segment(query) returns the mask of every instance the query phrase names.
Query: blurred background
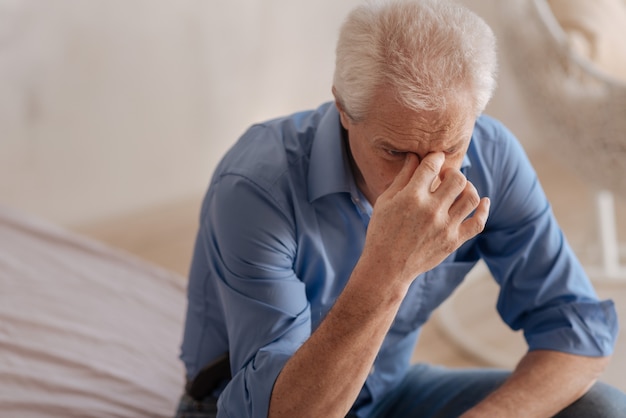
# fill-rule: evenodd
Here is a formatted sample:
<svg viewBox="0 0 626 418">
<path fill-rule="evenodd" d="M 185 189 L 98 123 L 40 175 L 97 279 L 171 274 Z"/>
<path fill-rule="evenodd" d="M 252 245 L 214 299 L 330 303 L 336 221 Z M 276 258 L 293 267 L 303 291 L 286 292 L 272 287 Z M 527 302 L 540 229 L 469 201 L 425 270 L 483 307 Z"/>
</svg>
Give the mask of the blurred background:
<svg viewBox="0 0 626 418">
<path fill-rule="evenodd" d="M 202 193 L 219 158 L 251 122 L 315 106 L 332 98 L 330 92 L 334 60 L 334 46 L 339 26 L 347 11 L 360 1 L 240 0 L 123 1 L 119 0 L 0 0 L 0 202 L 67 226 L 85 225 Z M 515 89 L 505 68 L 501 72 L 499 88 L 487 112 L 505 121 L 530 148 L 535 138 L 521 120 Z M 465 0 L 496 29 L 500 27 L 492 0 Z"/>
<path fill-rule="evenodd" d="M 361 0 L 186 0 L 170 1 L 136 0 L 0 0 L 0 204 L 34 215 L 122 249 L 184 277 L 187 273 L 201 200 L 216 163 L 230 145 L 253 122 L 309 108 L 330 100 L 335 41 L 343 17 Z M 528 22 L 504 19 L 503 4 L 524 3 L 493 0 L 461 0 L 489 23 L 501 42 L 498 90 L 485 112 L 503 121 L 518 137 L 531 158 L 568 238 L 581 257 L 598 235 L 594 196 L 601 187 L 579 175 L 578 163 L 557 157 L 568 145 L 555 145 L 532 113 L 533 107 L 523 94 L 527 88 L 514 70 L 520 64 L 509 58 L 517 52 L 506 39 L 512 28 L 523 29 Z M 452 365 L 484 364 L 492 354 L 479 357 L 450 343 L 450 323 L 425 329 L 435 343 L 417 348 L 416 361 L 430 359 Z M 617 235 L 625 237 L 626 212 L 623 195 L 617 195 L 614 205 Z M 612 381 L 625 387 L 626 360 L 613 374 Z M 626 140 L 621 129 L 613 156 L 626 152 Z M 608 297 L 618 297 L 625 284 L 601 290 Z M 484 337 L 495 336 L 495 345 L 504 338 L 490 324 Z M 616 178 L 626 178 L 626 171 L 612 170 Z M 460 302 L 485 300 L 479 295 Z M 492 304 L 479 303 L 493 314 Z M 504 364 L 511 359 L 506 350 Z"/>
</svg>

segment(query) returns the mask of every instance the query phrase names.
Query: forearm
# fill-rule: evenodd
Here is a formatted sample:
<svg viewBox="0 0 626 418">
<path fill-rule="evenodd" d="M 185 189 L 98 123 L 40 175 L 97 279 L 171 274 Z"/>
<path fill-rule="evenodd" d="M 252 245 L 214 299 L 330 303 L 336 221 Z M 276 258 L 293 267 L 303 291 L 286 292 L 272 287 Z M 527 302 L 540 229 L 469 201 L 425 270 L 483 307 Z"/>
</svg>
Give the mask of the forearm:
<svg viewBox="0 0 626 418">
<path fill-rule="evenodd" d="M 373 284 L 379 282 L 366 277 L 375 274 L 372 269 L 357 266 L 349 282 L 331 310 L 319 327 L 287 363 L 278 377 L 271 396 L 269 417 L 344 417 L 354 402 L 366 379 L 385 336 L 390 327 L 407 290 L 407 285 L 390 283 L 382 288 L 374 288 Z"/>
<path fill-rule="evenodd" d="M 407 152 L 403 167 L 390 185 L 376 200 L 372 217 L 369 222 L 363 252 L 346 286 L 327 316 L 318 328 L 285 365 L 275 382 L 270 401 L 269 417 L 344 417 L 356 399 L 370 371 L 379 350 L 412 281 L 422 273 L 433 268 L 466 241 L 482 231 L 488 215 L 489 199 L 480 199 L 476 190 L 460 171 L 449 168 L 441 172 L 445 157 L 443 153 L 430 153 L 420 162 L 416 155 Z M 433 192 L 431 187 L 437 177 L 441 182 Z"/>
<path fill-rule="evenodd" d="M 586 393 L 600 375 L 608 363 L 609 357 L 592 358 L 545 350 L 538 350 L 527 353 L 522 359 L 511 376 L 503 385 L 475 407 L 462 416 L 466 418 L 498 416 L 515 417 L 551 417 L 572 403 Z"/>
</svg>

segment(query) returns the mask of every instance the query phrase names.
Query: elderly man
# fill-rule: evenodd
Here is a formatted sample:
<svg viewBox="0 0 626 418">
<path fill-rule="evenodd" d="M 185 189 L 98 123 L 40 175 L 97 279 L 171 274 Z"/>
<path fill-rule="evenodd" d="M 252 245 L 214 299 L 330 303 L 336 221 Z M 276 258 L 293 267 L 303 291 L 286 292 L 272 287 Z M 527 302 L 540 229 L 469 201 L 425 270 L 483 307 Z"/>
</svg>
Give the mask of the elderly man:
<svg viewBox="0 0 626 418">
<path fill-rule="evenodd" d="M 498 121 L 481 115 L 494 89 L 496 63 L 494 34 L 480 18 L 459 6 L 445 1 L 371 1 L 351 11 L 340 32 L 333 89 L 335 101 L 309 111 L 255 125 L 242 136 L 217 167 L 204 203 L 188 288 L 189 303 L 181 357 L 186 366 L 188 382 L 177 416 L 262 417 L 474 417 L 623 416 L 626 406 L 622 392 L 596 381 L 608 363 L 618 329 L 613 303 L 598 300 L 586 276 L 560 231 L 537 179 L 518 142 Z M 497 308 L 504 321 L 514 329 L 523 329 L 530 349 L 514 370 L 456 370 L 409 362 L 422 325 L 480 258 L 486 262 L 501 288 Z"/>
</svg>

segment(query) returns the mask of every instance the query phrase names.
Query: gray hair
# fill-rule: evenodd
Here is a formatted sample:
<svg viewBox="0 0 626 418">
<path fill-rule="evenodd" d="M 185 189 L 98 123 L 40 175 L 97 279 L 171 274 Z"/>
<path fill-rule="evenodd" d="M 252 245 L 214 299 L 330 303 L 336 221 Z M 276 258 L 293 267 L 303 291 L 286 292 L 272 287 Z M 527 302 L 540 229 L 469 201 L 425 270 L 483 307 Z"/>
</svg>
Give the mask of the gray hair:
<svg viewBox="0 0 626 418">
<path fill-rule="evenodd" d="M 336 65 L 333 83 L 336 98 L 349 117 L 356 121 L 362 120 L 369 109 L 371 99 L 378 88 L 385 87 L 392 89 L 400 103 L 416 111 L 444 110 L 448 100 L 459 100 L 458 95 L 470 93 L 476 115 L 482 112 L 493 94 L 497 66 L 495 36 L 487 24 L 474 13 L 455 3 L 439 0 L 370 0 L 354 9 L 347 17 L 341 28 L 336 50 Z"/>
</svg>

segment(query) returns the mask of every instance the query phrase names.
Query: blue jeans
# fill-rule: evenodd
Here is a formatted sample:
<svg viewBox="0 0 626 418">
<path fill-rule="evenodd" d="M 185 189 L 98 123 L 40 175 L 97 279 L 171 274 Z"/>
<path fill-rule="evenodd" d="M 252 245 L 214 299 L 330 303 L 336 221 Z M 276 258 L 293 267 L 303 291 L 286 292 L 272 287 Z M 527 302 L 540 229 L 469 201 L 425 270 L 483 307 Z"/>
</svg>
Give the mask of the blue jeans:
<svg viewBox="0 0 626 418">
<path fill-rule="evenodd" d="M 405 378 L 389 395 L 376 406 L 368 418 L 455 418 L 475 405 L 503 383 L 511 373 L 507 371 L 492 369 L 452 369 L 424 364 L 417 364 L 412 366 Z M 626 395 L 614 387 L 601 383 L 596 383 L 586 395 L 556 415 L 557 418 L 626 418 Z M 216 399 L 212 397 L 199 402 L 184 395 L 181 399 L 176 416 L 178 418 L 216 418 Z"/>
<path fill-rule="evenodd" d="M 370 418 L 404 418 L 409 417 L 432 418 L 452 418 L 457 417 L 478 403 L 503 383 L 511 375 L 509 371 L 493 369 L 452 369 L 424 364 L 417 364 L 412 366 L 405 378 L 387 397 L 376 406 Z M 557 414 L 557 418 L 611 418 L 626 417 L 626 395 L 617 389 L 604 383 L 596 383 L 587 394 Z"/>
</svg>

